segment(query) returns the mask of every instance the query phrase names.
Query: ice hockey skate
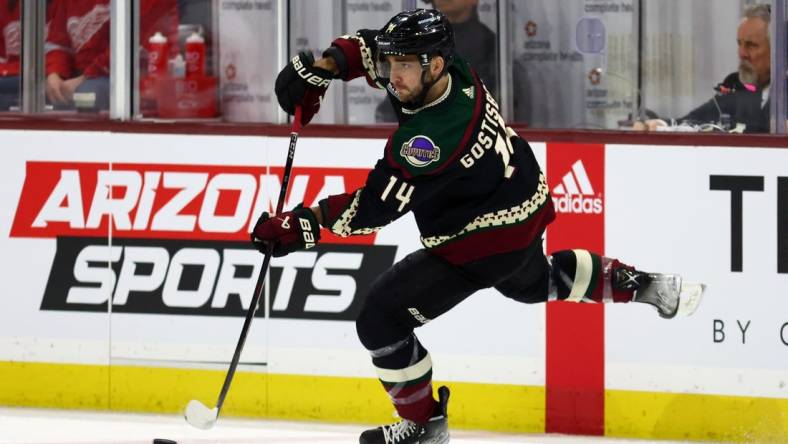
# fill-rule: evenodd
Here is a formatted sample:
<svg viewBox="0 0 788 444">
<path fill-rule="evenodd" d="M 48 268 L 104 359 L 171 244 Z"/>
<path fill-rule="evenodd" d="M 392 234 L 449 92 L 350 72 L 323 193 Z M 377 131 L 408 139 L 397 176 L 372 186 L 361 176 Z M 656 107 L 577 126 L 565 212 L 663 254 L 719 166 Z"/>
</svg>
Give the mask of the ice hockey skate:
<svg viewBox="0 0 788 444">
<path fill-rule="evenodd" d="M 706 286 L 702 284 L 684 282 L 680 275 L 672 274 L 648 273 L 622 268 L 614 270 L 614 287 L 622 289 L 631 289 L 635 291 L 633 302 L 647 303 L 655 307 L 658 311 L 660 316 L 667 319 L 673 318 L 677 315 L 688 316 L 694 313 L 700 303 Z"/>
<path fill-rule="evenodd" d="M 396 423 L 364 431 L 360 437 L 360 444 L 443 444 L 449 442 L 447 406 L 450 392 L 447 387 L 443 386 L 438 389 L 438 404 L 432 417 L 424 424 L 419 424 L 406 419 Z"/>
</svg>

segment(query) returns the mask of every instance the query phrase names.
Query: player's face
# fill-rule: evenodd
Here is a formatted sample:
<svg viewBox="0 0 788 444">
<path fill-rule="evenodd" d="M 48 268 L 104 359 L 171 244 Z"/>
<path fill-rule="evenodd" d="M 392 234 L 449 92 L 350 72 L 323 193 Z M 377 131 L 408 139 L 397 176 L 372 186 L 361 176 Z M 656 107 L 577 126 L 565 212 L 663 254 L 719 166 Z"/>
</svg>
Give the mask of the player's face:
<svg viewBox="0 0 788 444">
<path fill-rule="evenodd" d="M 390 66 L 391 70 L 389 80 L 397 92 L 400 101 L 405 102 L 413 101 L 421 92 L 422 88 L 421 75 L 422 77 L 422 68 L 417 56 L 412 55 L 406 56 L 386 56 L 386 59 Z"/>
<path fill-rule="evenodd" d="M 770 79 L 771 70 L 770 61 L 771 53 L 768 35 L 768 26 L 765 21 L 758 18 L 744 19 L 739 26 L 737 34 L 738 52 L 740 63 L 740 77 L 745 77 L 741 80 L 746 83 L 758 83 L 762 85 L 768 84 Z M 746 79 L 750 75 L 756 79 Z"/>
</svg>

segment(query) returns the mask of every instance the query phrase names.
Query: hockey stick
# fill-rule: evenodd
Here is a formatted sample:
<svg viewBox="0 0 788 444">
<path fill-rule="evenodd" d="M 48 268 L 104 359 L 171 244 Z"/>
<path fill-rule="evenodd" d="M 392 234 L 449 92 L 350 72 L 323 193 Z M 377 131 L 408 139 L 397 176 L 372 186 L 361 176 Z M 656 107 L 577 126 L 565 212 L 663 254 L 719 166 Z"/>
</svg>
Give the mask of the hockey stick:
<svg viewBox="0 0 788 444">
<path fill-rule="evenodd" d="M 194 427 L 202 429 L 211 429 L 216 422 L 228 392 L 240 358 L 252 320 L 257 309 L 264 287 L 264 281 L 269 265 L 273 250 L 273 245 L 268 245 L 258 279 L 258 285 L 246 315 L 244 323 L 234 353 L 215 407 L 211 409 L 198 400 L 192 400 L 187 404 L 184 415 L 187 422 Z M 301 109 L 299 105 L 295 111 L 295 115 L 291 128 L 290 141 L 281 188 L 278 198 L 275 215 L 282 212 L 290 177 L 298 134 L 300 127 Z"/>
</svg>

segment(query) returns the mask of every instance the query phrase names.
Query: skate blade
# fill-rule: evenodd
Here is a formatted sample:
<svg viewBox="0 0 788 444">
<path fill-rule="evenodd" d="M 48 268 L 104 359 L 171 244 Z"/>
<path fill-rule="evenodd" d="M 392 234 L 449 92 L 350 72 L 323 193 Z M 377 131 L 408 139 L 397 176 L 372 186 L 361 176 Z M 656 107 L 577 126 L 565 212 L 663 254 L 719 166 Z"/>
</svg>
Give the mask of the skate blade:
<svg viewBox="0 0 788 444">
<path fill-rule="evenodd" d="M 690 283 L 682 283 L 681 288 L 678 311 L 676 315 L 685 316 L 690 316 L 696 311 L 701 301 L 706 287 L 704 284 Z"/>
</svg>

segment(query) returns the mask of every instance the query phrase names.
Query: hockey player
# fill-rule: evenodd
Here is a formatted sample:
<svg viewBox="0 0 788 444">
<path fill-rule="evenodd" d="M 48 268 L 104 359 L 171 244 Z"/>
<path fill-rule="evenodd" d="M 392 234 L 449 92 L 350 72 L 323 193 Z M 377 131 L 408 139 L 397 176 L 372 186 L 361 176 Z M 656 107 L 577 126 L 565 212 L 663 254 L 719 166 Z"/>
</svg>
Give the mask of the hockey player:
<svg viewBox="0 0 788 444">
<path fill-rule="evenodd" d="M 455 54 L 451 24 L 440 11 L 419 9 L 396 14 L 381 30 L 361 30 L 355 35 L 338 38 L 316 63 L 306 52 L 293 57 L 276 79 L 275 89 L 281 107 L 291 115 L 298 104 L 302 107 L 302 125 L 311 121 L 332 78 L 345 81 L 364 76 L 370 85 L 386 89 L 399 117 L 399 126 L 389 138 L 382 156 L 368 176 L 364 186 L 349 193 L 330 196 L 311 209 L 299 206 L 279 215 L 262 214 L 251 234 L 254 245 L 263 250 L 272 244 L 275 257 L 313 246 L 320 238 L 320 225 L 341 236 L 372 233 L 410 211 L 414 213 L 424 247 L 402 259 L 373 283 L 356 323 L 359 339 L 371 355 L 374 367 L 402 421 L 362 432 L 361 444 L 448 443 L 447 405 L 450 391 L 441 386 L 433 399 L 431 356 L 415 335 L 413 330 L 446 312 L 479 289 L 494 287 L 506 296 L 527 304 L 558 300 L 604 303 L 637 301 L 653 305 L 662 317 L 671 318 L 682 308 L 692 309 L 700 297 L 700 285 L 683 286 L 679 275 L 647 274 L 615 260 L 583 250 L 559 251 L 546 258 L 542 245 L 542 234 L 555 215 L 546 181 L 527 142 L 505 125 L 498 106 L 470 66 Z M 681 300 L 692 289 L 691 300 Z"/>
</svg>

